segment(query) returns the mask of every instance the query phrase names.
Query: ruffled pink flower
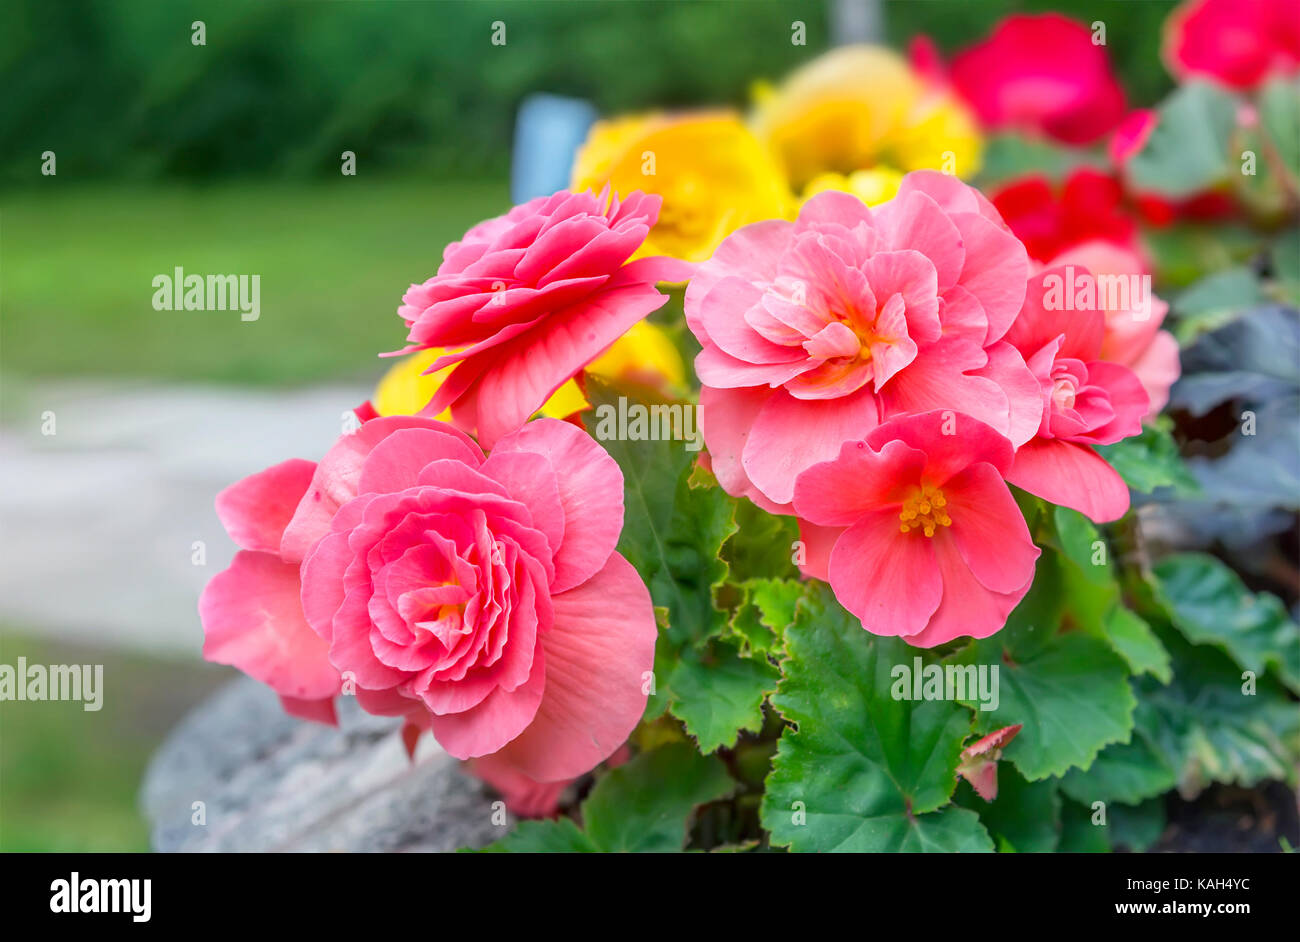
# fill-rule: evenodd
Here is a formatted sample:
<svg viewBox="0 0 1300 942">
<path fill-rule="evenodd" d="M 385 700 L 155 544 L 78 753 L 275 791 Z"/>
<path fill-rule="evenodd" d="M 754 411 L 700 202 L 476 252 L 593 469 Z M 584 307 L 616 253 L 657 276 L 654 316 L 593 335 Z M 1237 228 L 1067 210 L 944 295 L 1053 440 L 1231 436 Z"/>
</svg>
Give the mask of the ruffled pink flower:
<svg viewBox="0 0 1300 942">
<path fill-rule="evenodd" d="M 1140 432 L 1142 419 L 1148 410 L 1148 397 L 1136 375 L 1128 367 L 1100 358 L 1107 328 L 1104 313 L 1095 307 L 1080 310 L 1073 300 L 1078 296 L 1071 287 L 1092 276 L 1088 272 L 1053 269 L 1031 277 L 1024 308 L 1006 336 L 1017 347 L 1041 384 L 1043 405 L 1038 436 L 1018 449 L 1006 480 L 1053 503 L 1076 509 L 1098 523 L 1120 518 L 1129 508 L 1129 492 L 1124 480 L 1091 446 L 1110 444 Z"/>
<path fill-rule="evenodd" d="M 1013 460 L 1012 444 L 992 428 L 965 415 L 948 411 L 911 416 L 885 423 L 861 441 L 845 442 L 835 459 L 815 465 L 798 476 L 793 502 L 806 540 L 811 536 L 804 573 L 828 581 L 841 604 L 873 634 L 900 637 L 913 646 L 930 647 L 964 636 L 984 638 L 998 631 L 1030 586 L 1040 551 L 1033 543 L 1022 515 L 1003 479 Z"/>
<path fill-rule="evenodd" d="M 1151 294 L 1148 306 L 1131 302 L 1128 308 L 1103 307 L 1105 331 L 1099 358 L 1129 367 L 1138 378 L 1147 394 L 1149 402 L 1145 418 L 1158 414 L 1168 402 L 1170 389 L 1181 373 L 1178 343 L 1170 332 L 1160 329 L 1169 309 L 1168 303 Z M 1048 263 L 1047 268 L 1073 267 L 1088 270 L 1096 276 L 1120 276 L 1136 278 L 1149 273 L 1141 257 L 1134 251 L 1103 240 L 1096 240 L 1077 245 L 1067 250 Z"/>
<path fill-rule="evenodd" d="M 1018 444 L 1032 438 L 1039 421 L 1040 392 L 1020 355 L 1002 339 L 1021 306 L 1028 263 L 1024 248 L 983 195 L 955 178 L 928 170 L 905 176 L 895 199 L 873 210 L 848 194 L 828 190 L 805 203 L 796 222 L 771 220 L 744 227 L 726 239 L 692 279 L 685 297 L 686 321 L 703 347 L 695 363 L 702 386 L 700 423 L 719 482 L 730 494 L 747 496 L 770 511 L 787 513 L 799 472 L 837 455 L 844 440 L 860 440 L 889 417 L 944 408 L 959 409 L 986 423 Z"/>
<path fill-rule="evenodd" d="M 1114 129 L 1125 113 L 1125 95 L 1109 63 L 1105 46 L 1093 44 L 1090 29 L 1057 13 L 1037 15 L 1012 15 L 1001 21 L 989 37 L 955 56 L 950 69 L 951 83 L 974 108 L 985 127 L 1042 133 L 1066 144 L 1089 144 Z"/>
<path fill-rule="evenodd" d="M 652 668 L 656 629 L 648 591 L 629 563 L 614 550 L 623 519 L 622 476 L 613 459 L 574 425 L 544 418 L 502 438 L 487 459 L 471 438 L 449 425 L 421 417 L 375 418 L 338 441 L 319 463 L 288 461 L 237 483 L 218 496 L 218 514 L 242 550 L 229 568 L 210 581 L 200 601 L 207 659 L 236 666 L 268 684 L 305 714 L 328 719 L 343 678 L 369 713 L 404 716 L 415 727 L 429 728 L 445 750 L 460 759 L 487 756 L 538 783 L 568 779 L 588 771 L 622 745 L 644 710 L 643 675 Z"/>
<path fill-rule="evenodd" d="M 470 229 L 462 240 L 448 245 L 436 276 L 407 290 L 398 312 L 409 326 L 408 345 L 401 353 L 432 348 L 452 350 L 429 366 L 428 373 L 456 364 L 423 413 L 436 416 L 449 406 L 457 426 L 476 434 L 486 448 L 521 425 L 564 383 L 612 345 L 629 327 L 664 304 L 668 297 L 654 288 L 659 281 L 685 281 L 691 270 L 686 263 L 659 257 L 628 261 L 657 220 L 661 197 L 635 192 L 623 200 L 604 194 L 560 192 L 532 200 Z"/>
<path fill-rule="evenodd" d="M 1252 89 L 1274 75 L 1288 75 L 1300 70 L 1300 0 L 1187 0 L 1173 11 L 1165 23 L 1162 48 L 1163 57 L 1171 72 L 1180 79 L 1206 77 L 1236 89 Z"/>
</svg>

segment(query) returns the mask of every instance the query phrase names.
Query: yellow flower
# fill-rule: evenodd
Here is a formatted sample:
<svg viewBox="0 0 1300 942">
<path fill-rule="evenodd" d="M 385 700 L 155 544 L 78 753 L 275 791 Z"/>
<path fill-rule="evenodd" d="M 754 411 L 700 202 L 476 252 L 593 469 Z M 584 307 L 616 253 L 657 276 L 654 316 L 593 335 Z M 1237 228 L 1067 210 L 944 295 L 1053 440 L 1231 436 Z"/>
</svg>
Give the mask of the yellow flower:
<svg viewBox="0 0 1300 942">
<path fill-rule="evenodd" d="M 886 49 L 868 46 L 850 46 L 832 50 L 792 73 L 781 86 L 758 99 L 753 116 L 754 130 L 778 158 L 793 186 L 807 197 L 806 186 L 824 173 L 847 174 L 878 167 L 900 172 L 926 168 L 942 170 L 968 178 L 978 170 L 982 144 L 974 117 L 949 91 L 928 85 L 901 57 Z"/>
<path fill-rule="evenodd" d="M 622 117 L 595 123 L 576 158 L 572 176 L 573 190 L 600 189 L 608 183 L 620 196 L 636 190 L 662 195 L 664 201 L 658 220 L 637 256 L 666 255 L 694 262 L 709 258 L 718 244 L 735 229 L 752 222 L 786 215 L 794 208 L 789 189 L 774 160 L 734 112 L 712 111 L 673 115 L 661 113 Z"/>
<path fill-rule="evenodd" d="M 637 323 L 604 353 L 585 368 L 587 372 L 606 379 L 630 381 L 661 389 L 666 392 L 683 390 L 686 382 L 684 366 L 676 347 L 661 329 L 645 321 Z M 372 405 L 380 415 L 414 415 L 427 404 L 454 366 L 446 367 L 432 374 L 424 375 L 424 371 L 445 351 L 434 349 L 417 352 L 401 359 L 391 367 L 381 379 L 372 398 Z M 555 418 L 564 418 L 587 407 L 588 403 L 575 380 L 570 379 L 554 393 L 542 407 L 541 414 Z M 451 414 L 449 408 L 436 417 L 449 422 Z"/>
<path fill-rule="evenodd" d="M 837 190 L 850 193 L 869 206 L 874 206 L 892 199 L 896 194 L 903 177 L 902 172 L 886 167 L 878 167 L 870 169 L 855 171 L 847 175 L 829 172 L 820 174 L 808 182 L 804 189 L 803 196 L 805 200 L 821 192 L 829 190 Z"/>
</svg>

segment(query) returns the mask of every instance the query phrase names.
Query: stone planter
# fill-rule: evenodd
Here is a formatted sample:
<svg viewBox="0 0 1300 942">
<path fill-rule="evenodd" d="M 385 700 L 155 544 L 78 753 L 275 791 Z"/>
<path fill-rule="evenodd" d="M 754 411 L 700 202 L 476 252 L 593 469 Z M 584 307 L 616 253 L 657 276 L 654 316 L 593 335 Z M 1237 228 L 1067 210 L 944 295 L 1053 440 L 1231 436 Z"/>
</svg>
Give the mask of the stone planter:
<svg viewBox="0 0 1300 942">
<path fill-rule="evenodd" d="M 480 847 L 502 836 L 504 828 L 492 825 L 492 797 L 480 782 L 461 773 L 458 762 L 424 735 L 412 764 L 398 736 L 398 720 L 365 715 L 348 696 L 339 698 L 339 728 L 331 728 L 287 716 L 268 687 L 241 677 L 205 701 L 180 723 L 152 759 L 142 787 L 141 808 L 151 827 L 153 848 L 163 852 L 332 851 L 381 852 L 404 851 L 452 851 L 465 846 Z"/>
</svg>

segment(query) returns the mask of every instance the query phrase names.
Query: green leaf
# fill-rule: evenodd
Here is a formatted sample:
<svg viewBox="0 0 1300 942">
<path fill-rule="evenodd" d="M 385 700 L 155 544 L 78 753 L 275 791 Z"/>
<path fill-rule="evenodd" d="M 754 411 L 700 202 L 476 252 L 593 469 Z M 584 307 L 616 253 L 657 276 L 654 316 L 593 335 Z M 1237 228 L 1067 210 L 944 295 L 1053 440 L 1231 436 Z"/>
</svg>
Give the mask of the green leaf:
<svg viewBox="0 0 1300 942">
<path fill-rule="evenodd" d="M 794 517 L 768 513 L 746 499 L 736 503 L 736 530 L 724 546 L 722 555 L 729 565 L 731 579 L 737 583 L 759 578 L 798 578 L 799 572 L 793 561 L 793 544 L 800 538 L 797 522 Z"/>
<path fill-rule="evenodd" d="M 1093 811 L 1089 808 L 1067 800 L 1063 802 L 1061 811 L 1062 829 L 1059 851 L 1063 853 L 1108 853 L 1112 850 L 1106 826 L 1092 823 Z"/>
<path fill-rule="evenodd" d="M 1292 307 L 1300 307 L 1300 226 L 1294 225 L 1284 230 L 1274 241 L 1270 248 L 1273 277 L 1272 295 L 1278 300 Z"/>
<path fill-rule="evenodd" d="M 1171 287 L 1189 287 L 1208 273 L 1250 261 L 1260 250 L 1263 240 L 1258 232 L 1242 223 L 1218 222 L 1211 226 L 1183 220 L 1165 228 L 1148 230 L 1143 234 L 1154 258 L 1156 279 L 1160 284 Z"/>
<path fill-rule="evenodd" d="M 976 710 L 976 729 L 981 735 L 1019 722 L 1024 727 L 1003 753 L 1029 781 L 1063 774 L 1073 766 L 1087 767 L 1104 745 L 1129 738 L 1135 699 L 1127 681 L 1128 666 L 1105 642 L 1078 632 L 1054 634 L 1040 625 L 1016 625 L 953 654 L 944 664 L 985 665 L 997 692 L 995 709 L 982 709 L 978 700 L 969 697 L 961 700 Z"/>
<path fill-rule="evenodd" d="M 1294 194 L 1300 186 L 1300 78 L 1279 78 L 1269 81 L 1259 93 L 1258 102 L 1260 121 L 1270 138 L 1283 165 L 1290 191 Z"/>
<path fill-rule="evenodd" d="M 1081 165 L 1097 166 L 1099 162 L 1076 149 L 1063 147 L 1044 139 L 1004 133 L 990 136 L 986 141 L 979 178 L 980 186 L 984 189 L 1011 179 L 1023 177 L 1027 174 L 1042 174 L 1055 179 L 1063 178 Z"/>
<path fill-rule="evenodd" d="M 1098 453 L 1110 463 L 1132 489 L 1146 493 L 1150 493 L 1161 487 L 1173 487 L 1177 492 L 1194 493 L 1200 488 L 1188 471 L 1179 453 L 1178 447 L 1171 434 L 1172 422 L 1167 416 L 1161 416 L 1152 424 L 1146 424 L 1140 434 L 1107 446 L 1097 446 Z"/>
<path fill-rule="evenodd" d="M 1281 686 L 1267 677 L 1256 678 L 1253 685 L 1242 681 L 1239 669 L 1220 651 L 1210 646 L 1192 645 L 1172 631 L 1162 636 L 1174 659 L 1174 681 L 1164 688 L 1143 682 L 1139 694 L 1157 718 L 1151 728 L 1151 739 L 1179 772 L 1179 787 L 1184 793 L 1193 794 L 1211 780 L 1248 787 L 1267 778 L 1294 781 L 1294 764 L 1300 757 L 1300 713 Z"/>
<path fill-rule="evenodd" d="M 1192 797 L 1211 781 L 1250 787 L 1267 778 L 1295 782 L 1296 763 L 1300 761 L 1300 712 L 1283 687 L 1268 675 L 1260 675 L 1251 683 L 1243 681 L 1240 668 L 1215 646 L 1190 644 L 1176 630 L 1160 630 L 1161 640 L 1171 654 L 1174 680 L 1164 687 L 1145 677 L 1136 681 L 1143 708 L 1142 734 L 1177 773 L 1179 792 Z"/>
<path fill-rule="evenodd" d="M 1168 557 L 1154 567 L 1157 595 L 1175 625 L 1192 643 L 1217 645 L 1245 669 L 1261 674 L 1271 667 L 1293 692 L 1300 693 L 1300 627 L 1290 619 L 1281 601 L 1268 593 L 1253 594 L 1230 568 L 1212 556 L 1190 553 Z"/>
<path fill-rule="evenodd" d="M 1167 684 L 1171 678 L 1170 658 L 1168 653 L 1148 624 L 1134 612 L 1122 606 L 1116 606 L 1105 619 L 1105 635 L 1113 649 L 1123 657 L 1134 674 L 1148 673 Z"/>
<path fill-rule="evenodd" d="M 1147 728 L 1154 728 L 1156 721 L 1149 712 L 1150 708 L 1140 703 L 1135 715 L 1135 732 L 1130 742 L 1107 745 L 1087 769 L 1073 769 L 1059 782 L 1062 792 L 1086 806 L 1096 801 L 1133 805 L 1164 793 L 1177 785 L 1178 773 L 1161 751 L 1148 740 Z"/>
<path fill-rule="evenodd" d="M 530 820 L 521 821 L 511 833 L 483 849 L 488 853 L 599 853 L 599 848 L 568 817 L 555 820 L 534 821 Z"/>
<path fill-rule="evenodd" d="M 1057 848 L 1061 823 L 1061 801 L 1055 781 L 1027 782 L 1009 763 L 1000 763 L 997 771 L 998 791 L 994 802 L 986 802 L 965 781 L 960 785 L 955 799 L 960 805 L 976 812 L 994 839 L 1006 842 L 1018 852 L 1032 853 L 1051 852 Z"/>
<path fill-rule="evenodd" d="M 720 759 L 699 755 L 689 743 L 666 745 L 638 756 L 603 776 L 581 807 L 586 832 L 602 851 L 649 852 L 680 851 L 685 846 L 690 820 L 696 807 L 728 797 L 733 792 L 734 784 Z"/>
<path fill-rule="evenodd" d="M 601 443 L 622 468 L 625 484 L 625 518 L 618 549 L 630 561 L 647 584 L 656 608 L 665 612 L 655 653 L 655 689 L 646 706 L 646 718 L 661 715 L 672 699 L 670 680 L 683 649 L 720 633 L 727 619 L 715 605 L 714 592 L 728 577 L 727 563 L 720 557 L 722 546 L 735 531 L 736 502 L 694 465 L 696 456 L 677 441 L 636 441 L 613 439 Z M 618 407 L 618 398 L 628 393 L 589 377 L 586 394 L 594 407 Z"/>
<path fill-rule="evenodd" d="M 1109 549 L 1093 524 L 1082 513 L 1063 506 L 1053 506 L 1053 517 L 1058 545 L 1066 557 L 1075 564 L 1087 580 L 1098 585 L 1112 584 L 1114 580 L 1114 569 L 1110 559 Z"/>
<path fill-rule="evenodd" d="M 703 753 L 711 753 L 720 747 L 733 745 L 742 730 L 759 731 L 763 723 L 763 704 L 768 694 L 776 689 L 779 672 L 766 658 L 754 659 L 743 656 L 736 646 L 716 641 L 704 652 L 691 648 L 684 650 L 668 681 L 672 694 L 671 711 L 684 723 L 688 733 L 696 738 Z"/>
<path fill-rule="evenodd" d="M 625 519 L 618 548 L 646 581 L 655 604 L 668 609 L 669 635 L 676 645 L 706 637 L 722 624 L 720 615 L 713 605 L 712 589 L 726 578 L 727 566 L 718 556 L 723 544 L 735 530 L 735 501 L 715 485 L 692 475 L 696 455 L 675 441 L 637 441 L 610 439 L 601 443 L 619 464 L 625 478 Z M 590 378 L 587 393 L 593 407 L 618 406 L 619 390 Z"/>
<path fill-rule="evenodd" d="M 1158 121 L 1143 149 L 1132 157 L 1127 169 L 1132 184 L 1138 190 L 1177 199 L 1195 195 L 1231 179 L 1230 140 L 1236 125 L 1237 98 L 1208 82 L 1192 81 L 1179 86 L 1158 108 Z"/>
<path fill-rule="evenodd" d="M 1258 276 L 1249 266 L 1244 264 L 1230 267 L 1210 274 L 1197 281 L 1178 295 L 1172 305 L 1174 313 L 1173 331 L 1181 346 L 1187 346 L 1200 335 L 1222 326 L 1259 304 L 1265 299 Z"/>
<path fill-rule="evenodd" d="M 1135 852 L 1144 852 L 1159 840 L 1167 824 L 1167 820 L 1163 798 L 1152 798 L 1136 806 L 1114 805 L 1107 806 L 1108 826 L 1112 843 Z"/>
<path fill-rule="evenodd" d="M 738 586 L 741 600 L 729 625 L 727 634 L 741 642 L 743 652 L 751 656 L 765 656 L 779 651 L 783 642 L 785 629 L 793 622 L 796 603 L 805 591 L 806 583 L 791 579 L 752 579 Z"/>
<path fill-rule="evenodd" d="M 787 632 L 783 677 L 773 703 L 794 726 L 783 731 L 761 808 L 762 822 L 772 835 L 772 843 L 801 851 L 991 850 L 993 845 L 974 812 L 944 807 L 954 789 L 960 750 L 970 730 L 970 714 L 953 702 L 896 700 L 891 695 L 895 665 L 910 667 L 920 652 L 895 639 L 871 636 L 835 600 L 828 587 L 818 582 L 799 603 L 794 624 Z"/>
<path fill-rule="evenodd" d="M 673 743 L 638 755 L 628 762 L 602 776 L 580 808 L 586 832 L 566 818 L 550 821 L 524 821 L 510 834 L 485 849 L 490 852 L 679 852 L 684 848 L 695 807 L 728 797 L 735 786 L 720 760 L 699 755 L 688 743 Z"/>
</svg>

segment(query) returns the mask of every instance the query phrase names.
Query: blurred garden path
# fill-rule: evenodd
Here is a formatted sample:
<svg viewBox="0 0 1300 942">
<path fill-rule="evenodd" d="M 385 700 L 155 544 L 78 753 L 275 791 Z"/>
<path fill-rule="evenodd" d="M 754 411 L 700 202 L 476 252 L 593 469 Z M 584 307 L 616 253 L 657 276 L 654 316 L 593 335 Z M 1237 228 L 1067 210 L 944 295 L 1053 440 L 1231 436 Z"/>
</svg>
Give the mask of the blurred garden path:
<svg viewBox="0 0 1300 942">
<path fill-rule="evenodd" d="M 342 413 L 369 397 L 369 386 L 335 385 L 294 390 L 252 390 L 212 386 L 173 386 L 142 382 L 45 382 L 25 388 L 20 395 L 6 388 L 0 440 L 0 630 L 146 651 L 153 654 L 198 658 L 203 640 L 195 605 L 205 581 L 227 565 L 235 549 L 215 516 L 212 499 L 221 488 L 245 475 L 291 457 L 318 458 L 340 432 Z M 41 434 L 46 413 L 53 412 L 55 435 Z M 205 562 L 193 564 L 195 541 L 205 544 Z"/>
</svg>

